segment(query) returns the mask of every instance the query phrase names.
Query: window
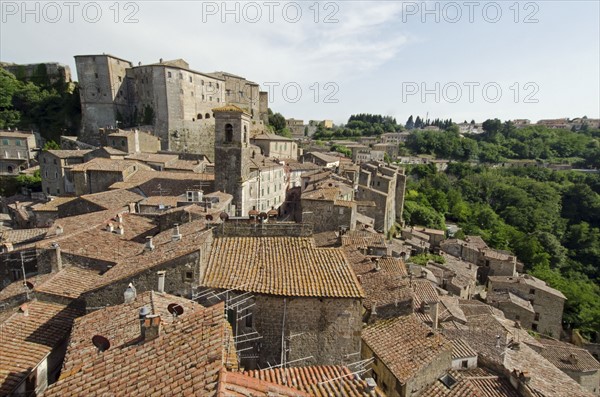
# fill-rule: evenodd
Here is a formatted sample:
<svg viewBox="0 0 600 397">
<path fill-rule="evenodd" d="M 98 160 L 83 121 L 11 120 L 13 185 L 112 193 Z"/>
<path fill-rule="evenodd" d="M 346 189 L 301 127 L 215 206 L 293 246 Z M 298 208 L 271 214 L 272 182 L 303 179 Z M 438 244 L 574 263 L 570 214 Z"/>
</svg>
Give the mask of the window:
<svg viewBox="0 0 600 397">
<path fill-rule="evenodd" d="M 184 94 L 184 90 L 182 89 L 180 89 L 180 94 L 184 95 L 182 94 Z"/>
<path fill-rule="evenodd" d="M 529 293 L 532 295 L 535 295 L 535 289 L 530 289 Z"/>
<path fill-rule="evenodd" d="M 217 102 L 219 103 L 220 102 L 220 98 L 217 98 Z"/>
<path fill-rule="evenodd" d="M 209 96 L 209 101 L 212 101 L 213 99 L 213 97 L 211 96 Z"/>
<path fill-rule="evenodd" d="M 17 139 L 16 142 L 16 146 L 21 146 L 22 144 L 21 140 Z"/>
<path fill-rule="evenodd" d="M 535 313 L 534 321 L 539 321 L 540 319 L 540 313 Z"/>
<path fill-rule="evenodd" d="M 95 78 L 98 78 L 98 73 L 95 73 Z"/>
<path fill-rule="evenodd" d="M 461 363 L 461 367 L 464 368 L 468 368 L 468 360 L 463 360 Z"/>
<path fill-rule="evenodd" d="M 248 310 L 250 309 L 246 309 L 245 312 L 245 323 L 246 327 L 252 327 L 252 313 Z"/>
<path fill-rule="evenodd" d="M 208 113 L 206 113 L 205 116 L 206 119 L 209 119 L 210 118 L 210 114 Z"/>
<path fill-rule="evenodd" d="M 375 382 L 379 381 L 378 380 L 378 375 L 375 370 L 372 370 L 372 377 Z"/>
<path fill-rule="evenodd" d="M 53 163 L 56 165 L 57 164 L 57 160 L 55 159 L 53 159 Z"/>
<path fill-rule="evenodd" d="M 204 80 L 201 80 L 201 85 L 204 86 L 205 82 L 204 84 Z"/>
<path fill-rule="evenodd" d="M 9 144 L 9 143 L 8 139 L 3 139 L 2 142 L 3 145 L 8 146 Z"/>
<path fill-rule="evenodd" d="M 189 281 L 193 280 L 193 272 L 191 271 L 186 271 L 185 274 L 185 281 Z"/>
<path fill-rule="evenodd" d="M 203 118 L 202 114 L 198 113 L 200 114 L 197 114 L 197 119 L 199 120 Z"/>
<path fill-rule="evenodd" d="M 219 83 L 216 83 L 216 88 L 219 89 L 220 85 L 219 87 Z"/>
<path fill-rule="evenodd" d="M 189 76 L 189 82 L 193 82 L 192 76 Z"/>
<path fill-rule="evenodd" d="M 532 324 L 532 330 L 534 331 L 538 331 L 538 325 L 536 324 Z"/>
<path fill-rule="evenodd" d="M 172 77 L 172 73 L 171 72 L 167 72 L 167 77 L 170 78 Z"/>
<path fill-rule="evenodd" d="M 228 123 L 225 126 L 225 142 L 227 143 L 231 143 L 233 140 L 233 128 L 232 124 Z"/>
<path fill-rule="evenodd" d="M 122 82 L 122 77 L 120 76 L 118 76 L 118 81 L 121 82 Z"/>
</svg>

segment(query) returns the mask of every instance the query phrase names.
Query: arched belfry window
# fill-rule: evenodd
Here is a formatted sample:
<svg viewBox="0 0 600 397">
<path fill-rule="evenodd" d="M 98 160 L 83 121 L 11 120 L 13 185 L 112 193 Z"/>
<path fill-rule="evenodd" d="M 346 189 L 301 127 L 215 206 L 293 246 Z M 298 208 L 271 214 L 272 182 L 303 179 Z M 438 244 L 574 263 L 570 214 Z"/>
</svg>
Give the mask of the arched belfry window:
<svg viewBox="0 0 600 397">
<path fill-rule="evenodd" d="M 233 128 L 232 124 L 228 123 L 225 126 L 225 142 L 227 142 L 229 143 L 233 141 Z"/>
<path fill-rule="evenodd" d="M 203 119 L 203 118 L 202 114 L 198 113 L 200 114 L 197 114 L 197 119 Z"/>
<path fill-rule="evenodd" d="M 206 113 L 205 116 L 206 119 L 209 119 L 210 118 L 210 114 L 208 113 Z"/>
</svg>

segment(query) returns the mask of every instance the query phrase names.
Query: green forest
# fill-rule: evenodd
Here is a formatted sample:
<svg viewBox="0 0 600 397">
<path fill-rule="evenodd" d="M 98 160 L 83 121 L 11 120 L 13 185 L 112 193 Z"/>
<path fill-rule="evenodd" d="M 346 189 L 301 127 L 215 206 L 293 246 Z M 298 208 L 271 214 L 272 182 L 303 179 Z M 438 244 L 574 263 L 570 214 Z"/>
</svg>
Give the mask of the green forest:
<svg viewBox="0 0 600 397">
<path fill-rule="evenodd" d="M 40 64 L 34 75 L 29 81 L 22 76 L 15 76 L 4 69 L 0 68 L 0 129 L 15 129 L 39 132 L 44 139 L 58 142 L 61 135 L 77 135 L 80 126 L 81 114 L 79 92 L 77 84 L 58 81 L 51 83 L 44 64 Z"/>
</svg>

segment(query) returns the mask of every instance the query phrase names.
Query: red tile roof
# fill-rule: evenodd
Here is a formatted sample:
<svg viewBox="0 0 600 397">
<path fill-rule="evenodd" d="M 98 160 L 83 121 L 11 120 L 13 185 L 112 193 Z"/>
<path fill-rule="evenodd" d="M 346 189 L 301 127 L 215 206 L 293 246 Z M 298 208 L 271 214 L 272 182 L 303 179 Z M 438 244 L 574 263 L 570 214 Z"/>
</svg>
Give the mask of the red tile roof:
<svg viewBox="0 0 600 397">
<path fill-rule="evenodd" d="M 362 335 L 362 340 L 379 358 L 400 382 L 405 383 L 415 375 L 422 368 L 430 364 L 440 354 L 446 351 L 451 352 L 453 344 L 441 334 L 433 331 L 413 315 L 378 321 L 364 329 Z"/>
<path fill-rule="evenodd" d="M 37 301 L 31 301 L 25 304 L 28 309 L 28 316 L 19 310 L 3 321 L 0 325 L 0 395 L 9 395 L 17 385 L 25 379 L 31 370 L 35 367 L 56 347 L 63 341 L 67 339 L 74 319 L 80 314 L 75 310 L 63 305 Z"/>
<path fill-rule="evenodd" d="M 356 277 L 342 251 L 334 248 L 315 248 L 312 238 L 288 237 L 275 237 L 271 238 L 259 237 L 215 238 L 204 278 L 201 282 L 203 286 L 211 288 L 229 289 L 284 296 L 334 297 L 343 298 L 362 298 L 364 294 Z"/>
<path fill-rule="evenodd" d="M 383 397 L 384 395 L 379 388 L 375 389 L 372 395 L 367 388 L 366 382 L 353 374 L 348 367 L 338 366 L 309 366 L 307 367 L 277 368 L 261 370 L 247 371 L 245 373 L 253 377 L 266 381 L 292 387 L 307 393 L 312 396 L 317 397 L 341 396 L 348 397 Z"/>
<path fill-rule="evenodd" d="M 62 372 L 60 380 L 49 387 L 44 396 L 84 395 L 88 396 L 115 395 L 134 395 L 178 396 L 182 395 L 217 396 L 219 378 L 224 359 L 224 341 L 228 340 L 230 329 L 224 317 L 224 308 L 222 303 L 209 308 L 202 308 L 163 326 L 159 336 L 153 340 L 121 346 L 111 346 L 108 350 L 94 355 L 74 365 L 71 361 L 64 364 L 71 370 Z"/>
</svg>

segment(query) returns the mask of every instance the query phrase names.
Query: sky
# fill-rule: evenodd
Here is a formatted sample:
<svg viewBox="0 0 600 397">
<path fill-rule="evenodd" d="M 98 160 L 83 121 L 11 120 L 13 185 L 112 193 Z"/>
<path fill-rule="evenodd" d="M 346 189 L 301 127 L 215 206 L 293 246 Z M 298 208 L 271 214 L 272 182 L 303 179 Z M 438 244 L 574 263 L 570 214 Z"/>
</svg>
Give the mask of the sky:
<svg viewBox="0 0 600 397">
<path fill-rule="evenodd" d="M 107 53 L 129 60 L 135 65 L 180 58 L 186 59 L 192 69 L 203 72 L 225 71 L 246 77 L 270 93 L 270 107 L 286 117 L 307 120 L 333 119 L 337 124 L 346 122 L 351 114 L 370 113 L 394 116 L 403 124 L 410 115 L 433 118 L 483 121 L 488 118 L 537 120 L 550 118 L 581 117 L 600 118 L 600 1 L 294 1 L 72 1 L 0 1 L 0 61 L 18 63 L 59 62 L 69 65 L 76 79 L 74 55 Z"/>
</svg>

